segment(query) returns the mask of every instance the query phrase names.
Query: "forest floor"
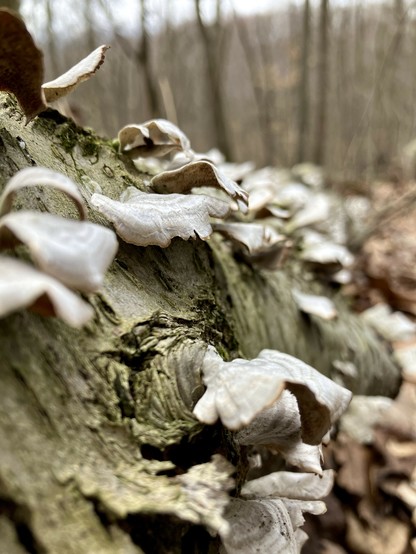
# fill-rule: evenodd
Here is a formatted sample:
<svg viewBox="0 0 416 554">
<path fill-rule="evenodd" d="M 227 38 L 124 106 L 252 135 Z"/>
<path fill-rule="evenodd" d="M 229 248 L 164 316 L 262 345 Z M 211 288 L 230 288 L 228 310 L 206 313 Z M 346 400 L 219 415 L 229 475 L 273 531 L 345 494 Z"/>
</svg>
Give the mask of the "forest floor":
<svg viewBox="0 0 416 554">
<path fill-rule="evenodd" d="M 360 312 L 380 303 L 402 322 L 402 315 L 407 316 L 409 325 L 401 333 L 392 318 L 386 325 L 393 334 L 390 341 L 394 350 L 405 362 L 402 386 L 396 399 L 361 398 L 347 418 L 341 422 L 339 432 L 324 452 L 326 466 L 337 470 L 336 484 L 331 494 L 326 500 L 328 510 L 325 515 L 308 517 L 305 527 L 310 539 L 301 551 L 305 554 L 411 554 L 416 552 L 416 336 L 414 323 L 416 319 L 416 233 L 415 204 L 403 202 L 402 210 L 391 219 L 383 221 L 376 233 L 365 242 L 357 258 L 353 281 L 344 291 L 353 299 L 355 309 Z M 389 183 L 377 183 L 371 188 L 370 198 L 374 207 L 381 209 L 415 190 L 415 182 L 404 185 Z"/>
</svg>

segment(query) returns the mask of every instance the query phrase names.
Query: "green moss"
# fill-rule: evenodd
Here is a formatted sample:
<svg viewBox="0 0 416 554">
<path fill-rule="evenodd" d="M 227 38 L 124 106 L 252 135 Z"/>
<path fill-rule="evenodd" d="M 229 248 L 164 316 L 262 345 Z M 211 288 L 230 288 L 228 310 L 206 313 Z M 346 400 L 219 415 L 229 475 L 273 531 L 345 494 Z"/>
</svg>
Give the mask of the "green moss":
<svg viewBox="0 0 416 554">
<path fill-rule="evenodd" d="M 68 122 L 61 125 L 58 128 L 56 135 L 60 140 L 61 145 L 66 152 L 71 152 L 75 146 L 79 141 L 79 137 L 74 123 L 68 121 Z"/>
</svg>

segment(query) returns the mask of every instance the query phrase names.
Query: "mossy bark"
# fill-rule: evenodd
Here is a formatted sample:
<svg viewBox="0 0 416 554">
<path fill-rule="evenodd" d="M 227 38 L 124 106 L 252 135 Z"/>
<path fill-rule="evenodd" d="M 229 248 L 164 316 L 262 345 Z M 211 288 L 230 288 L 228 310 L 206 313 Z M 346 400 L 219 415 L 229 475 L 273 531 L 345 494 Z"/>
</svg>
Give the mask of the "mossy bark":
<svg viewBox="0 0 416 554">
<path fill-rule="evenodd" d="M 233 445 L 232 436 L 217 425 L 205 428 L 192 416 L 192 408 L 203 389 L 198 372 L 206 343 L 214 344 L 224 358 L 253 357 L 263 348 L 275 348 L 297 356 L 334 378 L 333 360 L 354 362 L 358 372 L 343 381 L 356 393 L 394 395 L 400 375 L 385 346 L 348 309 L 343 300 L 334 296 L 341 316 L 333 323 L 302 315 L 294 304 L 289 290 L 296 284 L 306 290 L 323 289 L 294 258 L 278 272 L 259 271 L 235 259 L 225 241 L 216 237 L 208 242 L 174 240 L 169 248 L 140 248 L 122 243 L 100 294 L 86 296 L 96 312 L 93 321 L 81 330 L 73 330 L 57 319 L 45 318 L 28 311 L 18 312 L 0 321 L 0 551 L 10 553 L 137 553 L 216 552 L 216 547 L 201 525 L 214 522 L 185 496 L 177 478 L 195 464 L 208 463 L 214 453 L 222 453 L 243 475 L 246 459 Z M 9 178 L 18 170 L 31 165 L 47 166 L 76 180 L 86 197 L 99 185 L 104 193 L 116 199 L 127 185 L 143 187 L 141 177 L 130 161 L 119 156 L 110 141 L 103 140 L 50 110 L 25 127 L 23 116 L 9 95 L 0 95 L 0 192 Z M 72 208 L 62 196 L 41 188 L 19 193 L 16 208 L 34 208 L 72 216 Z M 99 214 L 90 213 L 91 220 L 105 223 Z"/>
</svg>

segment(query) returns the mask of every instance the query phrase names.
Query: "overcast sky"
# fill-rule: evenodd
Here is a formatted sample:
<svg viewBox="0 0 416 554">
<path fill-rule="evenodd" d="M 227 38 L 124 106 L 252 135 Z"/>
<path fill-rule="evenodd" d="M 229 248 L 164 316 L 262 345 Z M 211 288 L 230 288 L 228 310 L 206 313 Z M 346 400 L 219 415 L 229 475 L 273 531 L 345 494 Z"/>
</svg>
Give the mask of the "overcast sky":
<svg viewBox="0 0 416 554">
<path fill-rule="evenodd" d="M 103 29 L 110 28 L 111 24 L 98 0 L 55 0 L 51 2 L 54 20 L 54 32 L 58 34 L 72 32 L 82 26 L 83 14 L 87 2 L 93 7 L 97 17 L 97 26 Z M 147 0 L 150 14 L 151 14 L 150 23 L 156 29 L 165 21 L 168 15 L 171 22 L 176 23 L 195 16 L 195 0 Z M 137 31 L 140 19 L 139 0 L 102 0 L 117 27 L 127 33 Z M 286 7 L 288 0 L 222 0 L 222 8 L 225 14 L 231 14 L 234 10 L 239 14 L 262 13 L 278 8 Z M 46 31 L 47 18 L 46 13 L 46 3 L 38 0 L 22 0 L 22 13 L 31 32 L 40 40 Z M 217 0 L 202 0 L 201 4 L 204 18 L 208 21 L 215 16 Z M 300 4 L 304 0 L 292 0 L 292 4 Z M 352 2 L 356 0 L 348 0 Z"/>
</svg>

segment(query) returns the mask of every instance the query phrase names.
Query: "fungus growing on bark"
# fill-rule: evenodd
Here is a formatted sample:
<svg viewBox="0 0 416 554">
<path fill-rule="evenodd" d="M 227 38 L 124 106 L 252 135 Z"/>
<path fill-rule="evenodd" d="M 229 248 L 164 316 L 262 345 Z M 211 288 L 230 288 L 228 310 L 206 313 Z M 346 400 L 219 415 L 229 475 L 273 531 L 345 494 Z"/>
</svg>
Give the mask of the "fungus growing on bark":
<svg viewBox="0 0 416 554">
<path fill-rule="evenodd" d="M 105 273 L 115 256 L 118 246 L 117 240 L 113 231 L 102 226 L 90 222 L 69 220 L 52 214 L 27 211 L 19 211 L 0 217 L 0 249 L 22 243 L 27 246 L 35 264 L 46 273 L 56 278 L 71 288 L 87 292 L 94 292 L 102 286 Z"/>
<path fill-rule="evenodd" d="M 337 317 L 337 311 L 333 302 L 327 297 L 309 294 L 304 293 L 296 289 L 292 289 L 292 295 L 300 311 L 312 315 L 314 315 L 326 320 L 331 320 Z"/>
<path fill-rule="evenodd" d="M 261 411 L 249 424 L 238 431 L 235 436 L 236 442 L 244 446 L 259 447 L 264 446 L 275 453 L 279 453 L 288 463 L 305 471 L 321 474 L 321 448 L 319 444 L 306 444 L 303 440 L 303 426 L 296 397 L 289 390 L 284 390 L 279 398 L 269 407 Z"/>
<path fill-rule="evenodd" d="M 226 509 L 224 515 L 230 526 L 229 532 L 222 536 L 224 551 L 228 554 L 249 554 L 259 552 L 299 553 L 302 546 L 308 537 L 305 532 L 300 529 L 304 522 L 303 513 L 307 512 L 316 515 L 325 513 L 326 509 L 325 503 L 320 500 L 328 495 L 333 485 L 333 474 L 332 470 L 326 470 L 321 477 L 311 474 L 307 474 L 287 472 L 275 472 L 260 478 L 250 481 L 243 486 L 241 499 L 232 499 Z"/>
<path fill-rule="evenodd" d="M 42 85 L 42 89 L 46 103 L 52 103 L 74 91 L 81 83 L 87 80 L 94 75 L 104 62 L 106 51 L 111 47 L 107 45 L 101 45 L 62 75 L 57 78 Z"/>
<path fill-rule="evenodd" d="M 59 173 L 44 168 L 34 167 L 19 171 L 7 184 L 0 198 L 0 249 L 13 248 L 20 244 L 26 244 L 34 262 L 44 273 L 12 258 L 2 257 L 2 276 L 0 306 L 0 317 L 18 309 L 34 305 L 35 309 L 45 315 L 57 315 L 73 326 L 80 326 L 92 316 L 92 309 L 71 291 L 66 289 L 61 283 L 73 288 L 88 292 L 96 291 L 103 284 L 104 274 L 114 257 L 118 247 L 116 236 L 111 230 L 83 220 L 86 216 L 86 206 L 76 186 L 70 179 Z M 75 204 L 83 221 L 72 220 L 53 214 L 23 210 L 9 213 L 12 207 L 14 195 L 24 187 L 32 187 L 40 184 L 56 188 L 66 194 Z M 24 290 L 18 291 L 20 285 Z"/>
<path fill-rule="evenodd" d="M 47 108 L 47 104 L 53 102 L 70 93 L 82 82 L 86 80 L 95 73 L 104 61 L 105 51 L 110 47 L 104 45 L 99 47 L 60 77 L 42 85 L 44 70 L 42 51 L 38 49 L 24 23 L 17 13 L 3 7 L 0 11 L 0 89 L 14 94 L 18 101 L 26 117 L 28 122 Z"/>
<path fill-rule="evenodd" d="M 222 537 L 223 546 L 220 552 L 227 554 L 254 554 L 259 553 L 292 554 L 298 554 L 308 537 L 300 528 L 304 523 L 303 512 L 308 512 L 316 515 L 324 513 L 326 509 L 325 504 L 319 501 L 297 501 L 286 499 L 265 499 L 245 500 L 237 498 L 232 498 L 223 515 L 230 525 L 229 533 Z"/>
<path fill-rule="evenodd" d="M 302 438 L 310 444 L 319 444 L 330 427 L 346 409 L 352 394 L 297 358 L 274 350 L 262 350 L 256 359 L 246 360 L 238 358 L 230 362 L 224 362 L 214 347 L 209 346 L 205 355 L 202 366 L 203 380 L 208 389 L 194 407 L 194 414 L 201 422 L 213 424 L 219 418 L 226 427 L 232 430 L 237 430 L 251 422 L 256 416 L 279 398 L 285 388 L 296 396 L 302 425 Z"/>
<path fill-rule="evenodd" d="M 21 189 L 40 185 L 45 186 L 52 187 L 65 193 L 75 204 L 78 210 L 81 220 L 86 219 L 86 207 L 83 199 L 77 187 L 73 181 L 64 175 L 49 169 L 41 167 L 30 167 L 17 172 L 7 183 L 0 197 L 0 216 L 9 212 L 12 208 L 13 201 L 16 194 Z"/>
<path fill-rule="evenodd" d="M 42 315 L 51 315 L 59 317 L 71 326 L 80 327 L 86 323 L 93 315 L 92 307 L 58 281 L 25 263 L 13 258 L 0 256 L 0 317 L 4 317 L 17 310 L 30 307 Z"/>
<path fill-rule="evenodd" d="M 141 124 L 130 124 L 123 127 L 119 132 L 118 136 L 120 147 L 120 152 L 134 159 L 140 157 L 159 156 L 163 156 L 174 151 L 183 151 L 191 160 L 193 154 L 188 137 L 174 124 L 164 119 L 154 119 Z"/>
<path fill-rule="evenodd" d="M 232 241 L 235 249 L 242 251 L 246 259 L 267 268 L 274 269 L 280 260 L 282 251 L 287 246 L 287 240 L 285 236 L 280 234 L 270 226 L 253 223 L 226 222 L 224 223 L 214 223 L 213 226 L 214 231 L 219 232 Z"/>
<path fill-rule="evenodd" d="M 238 184 L 227 177 L 223 174 L 210 162 L 204 160 L 191 162 L 177 169 L 169 171 L 165 171 L 153 177 L 150 183 L 153 190 L 159 193 L 186 193 L 197 187 L 214 187 L 225 191 L 228 196 L 235 200 L 239 208 L 243 213 L 247 213 L 248 209 L 248 195 Z"/>
<path fill-rule="evenodd" d="M 120 201 L 113 200 L 101 194 L 96 193 L 91 196 L 91 205 L 103 214 L 114 226 L 118 235 L 125 241 L 140 246 L 157 245 L 163 247 L 168 247 L 173 237 L 179 237 L 185 240 L 198 237 L 205 241 L 212 233 L 212 228 L 209 217 L 223 218 L 229 213 L 230 207 L 228 203 L 216 198 L 204 195 L 190 195 L 174 194 L 164 195 L 141 192 L 133 187 L 129 187 L 122 196 Z"/>
</svg>

